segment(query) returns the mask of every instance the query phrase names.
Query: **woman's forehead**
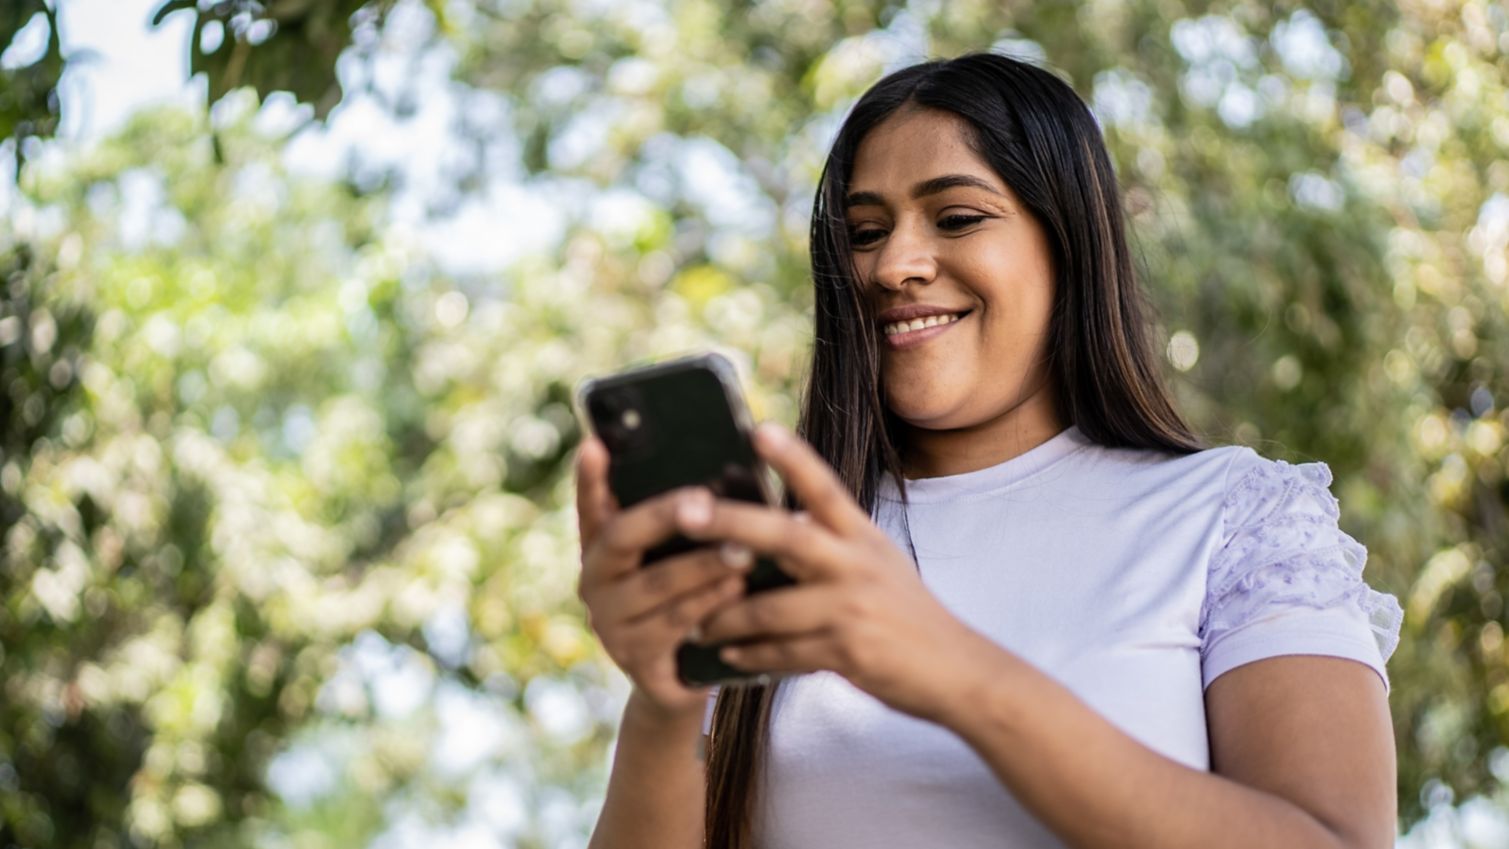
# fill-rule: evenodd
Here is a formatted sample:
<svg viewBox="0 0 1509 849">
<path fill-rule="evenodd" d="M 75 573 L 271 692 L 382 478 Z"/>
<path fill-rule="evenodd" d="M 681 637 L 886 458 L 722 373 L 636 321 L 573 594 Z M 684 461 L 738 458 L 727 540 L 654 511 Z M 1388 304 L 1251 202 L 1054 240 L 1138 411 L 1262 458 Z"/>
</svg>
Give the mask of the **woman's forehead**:
<svg viewBox="0 0 1509 849">
<path fill-rule="evenodd" d="M 893 194 L 907 195 L 915 188 L 949 175 L 963 175 L 973 177 L 999 191 L 1006 187 L 1001 179 L 976 151 L 970 142 L 972 129 L 963 119 L 949 112 L 929 109 L 907 109 L 895 113 L 879 124 L 863 138 L 858 148 L 848 187 L 851 193 Z"/>
</svg>

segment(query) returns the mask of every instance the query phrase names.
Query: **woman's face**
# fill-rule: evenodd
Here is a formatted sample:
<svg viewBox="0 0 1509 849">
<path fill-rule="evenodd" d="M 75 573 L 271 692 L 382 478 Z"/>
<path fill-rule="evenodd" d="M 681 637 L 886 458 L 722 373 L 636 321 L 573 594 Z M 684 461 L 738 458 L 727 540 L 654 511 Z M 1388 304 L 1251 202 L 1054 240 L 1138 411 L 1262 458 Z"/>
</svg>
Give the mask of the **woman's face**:
<svg viewBox="0 0 1509 849">
<path fill-rule="evenodd" d="M 976 430 L 998 432 L 1047 429 L 1044 439 L 1060 430 L 1043 361 L 1054 289 L 1050 247 L 1043 230 L 1002 179 L 966 143 L 966 122 L 951 113 L 933 110 L 902 109 L 871 131 L 860 143 L 851 178 L 846 212 L 856 268 L 874 317 L 896 307 L 927 305 L 966 315 L 950 324 L 905 338 L 883 321 L 880 359 L 885 395 L 890 410 L 913 427 L 912 438 L 927 439 L 926 431 Z"/>
</svg>

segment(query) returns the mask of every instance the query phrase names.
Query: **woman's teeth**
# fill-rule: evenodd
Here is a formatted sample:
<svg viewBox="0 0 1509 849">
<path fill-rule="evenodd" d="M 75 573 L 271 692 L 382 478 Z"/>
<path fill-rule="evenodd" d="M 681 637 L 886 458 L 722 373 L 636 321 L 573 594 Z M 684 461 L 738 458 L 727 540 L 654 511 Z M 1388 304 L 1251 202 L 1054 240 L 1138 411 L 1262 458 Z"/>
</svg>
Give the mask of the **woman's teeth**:
<svg viewBox="0 0 1509 849">
<path fill-rule="evenodd" d="M 896 322 L 883 325 L 883 331 L 885 335 L 890 336 L 934 326 L 953 322 L 962 317 L 964 313 L 937 315 L 920 318 L 905 322 Z"/>
</svg>

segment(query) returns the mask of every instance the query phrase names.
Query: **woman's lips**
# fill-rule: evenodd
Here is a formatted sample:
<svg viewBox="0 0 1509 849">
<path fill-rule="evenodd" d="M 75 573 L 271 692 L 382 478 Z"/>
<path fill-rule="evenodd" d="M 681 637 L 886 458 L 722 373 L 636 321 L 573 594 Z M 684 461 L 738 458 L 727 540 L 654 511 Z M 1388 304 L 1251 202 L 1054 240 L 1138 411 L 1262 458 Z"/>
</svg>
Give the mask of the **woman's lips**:
<svg viewBox="0 0 1509 849">
<path fill-rule="evenodd" d="M 955 327 L 972 315 L 972 311 L 963 314 L 955 320 L 948 323 L 893 335 L 885 336 L 885 343 L 891 350 L 904 350 L 916 347 L 946 332 Z"/>
</svg>

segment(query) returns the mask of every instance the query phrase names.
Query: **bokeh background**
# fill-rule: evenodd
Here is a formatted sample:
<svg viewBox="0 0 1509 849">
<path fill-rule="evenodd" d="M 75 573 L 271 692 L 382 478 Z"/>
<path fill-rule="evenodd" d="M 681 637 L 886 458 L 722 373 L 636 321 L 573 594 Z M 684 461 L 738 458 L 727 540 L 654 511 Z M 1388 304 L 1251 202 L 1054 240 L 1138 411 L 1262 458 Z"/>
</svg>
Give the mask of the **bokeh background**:
<svg viewBox="0 0 1509 849">
<path fill-rule="evenodd" d="M 1509 367 L 1509 11 L 1484 0 L 1328 0 L 1270 3 L 1179 0 L 826 2 L 806 0 L 0 0 L 0 516 L 0 847 L 582 847 L 599 810 L 626 684 L 584 626 L 569 464 L 580 433 L 570 396 L 581 377 L 702 347 L 734 359 L 757 417 L 792 424 L 811 334 L 806 218 L 825 147 L 855 96 L 885 72 L 921 59 L 987 48 L 1048 63 L 1090 101 L 1115 156 L 1143 277 L 1159 311 L 1157 335 L 1183 407 L 1214 443 L 1247 443 L 1270 457 L 1331 464 L 1345 528 L 1370 549 L 1366 578 L 1408 611 L 1392 670 L 1402 847 L 1509 847 L 1509 646 L 1505 642 Z"/>
</svg>

